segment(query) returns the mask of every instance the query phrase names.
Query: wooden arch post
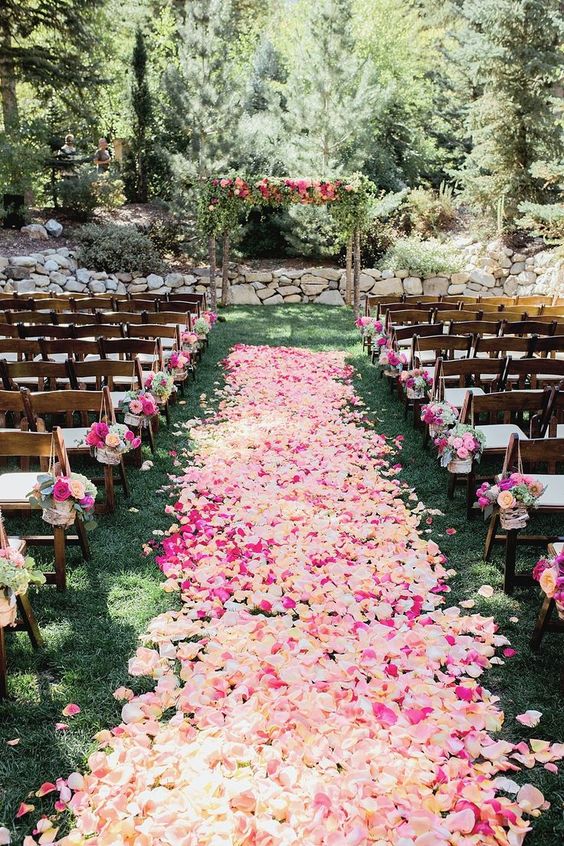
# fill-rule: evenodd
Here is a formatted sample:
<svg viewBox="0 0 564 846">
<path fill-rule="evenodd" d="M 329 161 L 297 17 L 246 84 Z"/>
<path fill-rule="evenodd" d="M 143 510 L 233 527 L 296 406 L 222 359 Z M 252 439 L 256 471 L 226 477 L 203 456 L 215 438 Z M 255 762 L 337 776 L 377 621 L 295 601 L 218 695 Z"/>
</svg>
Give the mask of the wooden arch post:
<svg viewBox="0 0 564 846">
<path fill-rule="evenodd" d="M 360 315 L 360 285 L 361 263 L 361 237 L 360 228 L 357 228 L 354 233 L 353 238 L 354 243 L 353 258 L 353 266 L 354 270 L 353 275 L 353 308 L 356 316 Z"/>
<path fill-rule="evenodd" d="M 209 307 L 212 311 L 215 311 L 217 306 L 216 283 L 216 241 L 215 234 L 210 234 L 208 241 L 209 267 L 209 275 L 210 283 L 209 292 L 210 296 Z"/>
<path fill-rule="evenodd" d="M 228 230 L 225 230 L 223 234 L 222 274 L 221 299 L 221 304 L 224 308 L 228 305 L 229 291 L 229 268 L 230 246 L 230 235 Z"/>
</svg>

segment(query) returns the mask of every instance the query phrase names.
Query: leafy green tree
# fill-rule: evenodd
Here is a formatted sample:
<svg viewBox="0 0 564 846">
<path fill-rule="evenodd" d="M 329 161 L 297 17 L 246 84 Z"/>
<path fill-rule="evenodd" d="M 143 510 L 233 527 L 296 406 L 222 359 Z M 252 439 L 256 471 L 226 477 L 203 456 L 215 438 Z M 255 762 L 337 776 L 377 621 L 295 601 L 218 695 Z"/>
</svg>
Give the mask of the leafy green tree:
<svg viewBox="0 0 564 846">
<path fill-rule="evenodd" d="M 0 82 L 3 124 L 6 131 L 14 132 L 18 131 L 20 120 L 17 86 L 18 82 L 28 82 L 40 89 L 66 88 L 70 90 L 91 85 L 96 76 L 89 59 L 89 52 L 94 46 L 92 23 L 97 11 L 105 0 L 3 0 L 0 4 Z"/>
<path fill-rule="evenodd" d="M 467 198 L 477 207 L 491 213 L 499 201 L 503 200 L 506 216 L 512 220 L 520 202 L 538 200 L 542 192 L 531 170 L 533 163 L 540 159 L 554 160 L 562 149 L 562 137 L 554 113 L 553 86 L 561 71 L 561 45 L 564 32 L 559 0 L 465 0 L 461 10 L 467 25 L 460 35 L 463 43 L 460 56 L 479 94 L 468 109 L 468 131 L 472 138 L 473 147 L 460 174 Z"/>
</svg>

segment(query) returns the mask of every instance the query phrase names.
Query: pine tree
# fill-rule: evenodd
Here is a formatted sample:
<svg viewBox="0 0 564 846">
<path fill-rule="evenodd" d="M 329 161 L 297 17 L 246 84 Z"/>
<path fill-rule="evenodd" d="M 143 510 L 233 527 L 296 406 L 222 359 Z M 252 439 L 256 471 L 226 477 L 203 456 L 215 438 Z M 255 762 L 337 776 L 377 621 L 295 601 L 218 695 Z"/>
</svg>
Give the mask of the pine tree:
<svg viewBox="0 0 564 846">
<path fill-rule="evenodd" d="M 138 202 L 147 202 L 148 196 L 148 177 L 147 170 L 149 150 L 151 140 L 149 135 L 153 118 L 152 100 L 147 79 L 147 53 L 144 36 L 140 28 L 137 28 L 134 48 L 132 58 L 133 82 L 131 94 L 133 111 L 134 115 L 132 149 L 135 160 L 136 184 L 136 197 Z"/>
<path fill-rule="evenodd" d="M 341 171 L 345 162 L 349 171 L 362 166 L 370 130 L 370 123 L 380 91 L 370 59 L 359 57 L 355 50 L 355 41 L 351 28 L 351 0 L 321 0 L 309 6 L 309 13 L 304 23 L 301 45 L 290 69 L 285 92 L 287 99 L 286 125 L 291 144 L 288 150 L 288 162 L 299 173 L 328 176 Z"/>
<path fill-rule="evenodd" d="M 88 56 L 88 51 L 92 48 L 94 36 L 90 25 L 104 0 L 0 0 L 0 84 L 4 130 L 15 134 L 19 127 L 19 111 L 17 85 L 19 81 L 29 82 L 35 86 L 50 89 L 66 87 L 79 88 L 91 84 L 96 75 L 93 71 Z"/>
<path fill-rule="evenodd" d="M 553 160 L 562 149 L 562 138 L 555 118 L 552 88 L 560 70 L 560 51 L 563 29 L 559 0 L 465 0 L 462 11 L 466 21 L 461 56 L 478 93 L 468 112 L 468 127 L 473 146 L 460 175 L 468 199 L 476 206 L 491 213 L 498 203 L 503 202 L 506 216 L 512 220 L 520 202 L 537 199 L 539 183 L 531 172 L 531 164 L 540 159 Z"/>
<path fill-rule="evenodd" d="M 230 72 L 228 57 L 231 28 L 231 5 L 229 0 L 189 0 L 183 6 L 183 15 L 178 28 L 179 44 L 177 65 L 167 71 L 165 80 L 179 129 L 187 139 L 187 154 L 176 157 L 176 170 L 182 179 L 202 177 L 225 170 L 233 150 L 241 98 L 240 88 Z"/>
</svg>

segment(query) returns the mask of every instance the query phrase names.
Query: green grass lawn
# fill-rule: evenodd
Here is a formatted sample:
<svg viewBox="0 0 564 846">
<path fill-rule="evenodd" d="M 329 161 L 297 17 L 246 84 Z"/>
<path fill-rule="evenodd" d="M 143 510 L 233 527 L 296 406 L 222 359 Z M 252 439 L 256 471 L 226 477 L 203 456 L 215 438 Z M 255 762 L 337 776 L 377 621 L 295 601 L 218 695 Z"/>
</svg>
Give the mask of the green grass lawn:
<svg viewBox="0 0 564 846">
<path fill-rule="evenodd" d="M 111 694 L 122 683 L 138 688 L 127 675 L 127 663 L 148 620 L 176 600 L 160 591 L 160 573 L 151 559 L 143 556 L 142 545 L 171 522 L 164 512 L 167 496 L 157 492 L 175 469 L 170 451 L 178 447 L 178 439 L 164 426 L 160 430 L 154 468 L 147 472 L 129 470 L 132 494 L 126 503 L 118 492 L 119 508 L 113 516 L 101 517 L 97 529 L 90 535 L 93 557 L 85 564 L 73 549 L 69 556 L 68 592 L 59 595 L 52 587 L 33 592 L 32 600 L 47 646 L 34 655 L 24 634 L 8 635 L 10 701 L 0 704 L 0 825 L 11 825 L 18 803 L 42 783 L 84 766 L 96 730 L 118 723 L 120 707 Z M 363 353 L 349 310 L 328 307 L 298 305 L 228 309 L 225 323 L 217 323 L 194 383 L 187 383 L 185 402 L 172 408 L 173 422 L 199 415 L 199 394 L 211 395 L 221 375 L 218 365 L 234 343 L 305 346 L 314 349 L 344 349 L 358 372 L 357 389 L 381 422 L 379 430 L 388 435 L 406 435 L 401 456 L 405 480 L 415 487 L 423 503 L 446 514 L 434 518 L 430 536 L 438 542 L 458 574 L 451 584 L 450 604 L 469 597 L 476 600 L 475 610 L 494 617 L 517 650 L 517 655 L 489 671 L 483 682 L 500 697 L 506 716 L 504 735 L 511 740 L 533 737 L 564 740 L 564 705 L 558 690 L 558 671 L 564 640 L 548 634 L 539 656 L 530 653 L 528 641 L 541 600 L 538 589 L 518 590 L 511 599 L 501 592 L 501 549 L 487 565 L 481 559 L 486 526 L 478 519 L 467 523 L 462 492 L 452 502 L 446 499 L 446 471 L 441 471 L 434 457 L 422 448 L 422 437 L 403 416 L 403 409 Z M 564 783 L 543 769 L 518 776 L 539 786 L 553 805 L 540 819 L 526 842 L 530 846 L 556 846 L 564 835 Z M 64 706 L 73 701 L 82 709 L 65 733 L 54 730 Z M 540 725 L 534 731 L 521 726 L 513 718 L 530 707 L 544 712 Z M 498 588 L 492 599 L 483 599 L 475 593 L 484 582 Z M 523 550 L 520 554 L 523 567 L 535 561 L 536 550 Z M 6 739 L 22 738 L 17 746 L 5 746 Z M 457 535 L 445 535 L 448 526 L 457 529 Z"/>
</svg>

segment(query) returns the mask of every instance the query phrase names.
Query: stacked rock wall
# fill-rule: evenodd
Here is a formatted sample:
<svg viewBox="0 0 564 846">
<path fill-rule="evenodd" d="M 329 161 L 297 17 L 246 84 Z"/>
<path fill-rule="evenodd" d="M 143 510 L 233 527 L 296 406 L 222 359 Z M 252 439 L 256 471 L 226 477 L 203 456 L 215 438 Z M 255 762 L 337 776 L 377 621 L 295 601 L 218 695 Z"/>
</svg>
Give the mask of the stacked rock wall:
<svg viewBox="0 0 564 846">
<path fill-rule="evenodd" d="M 564 295 L 564 261 L 557 253 L 546 250 L 530 256 L 496 245 L 479 251 L 476 245 L 470 245 L 464 250 L 467 260 L 464 270 L 453 274 L 424 277 L 414 275 L 408 270 L 363 269 L 360 278 L 361 295 L 430 295 L 511 296 L 535 293 Z M 189 273 L 150 274 L 146 276 L 128 273 L 107 274 L 80 267 L 75 254 L 67 248 L 50 249 L 10 258 L 0 257 L 0 291 L 30 293 L 36 290 L 44 290 L 55 293 L 102 293 L 131 294 L 205 291 L 209 286 L 208 268 L 196 267 Z M 344 305 L 345 275 L 343 270 L 333 267 L 297 269 L 284 267 L 273 270 L 257 270 L 244 265 L 232 265 L 230 269 L 230 303 L 249 305 L 312 302 L 336 305 Z"/>
</svg>

